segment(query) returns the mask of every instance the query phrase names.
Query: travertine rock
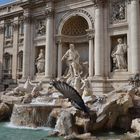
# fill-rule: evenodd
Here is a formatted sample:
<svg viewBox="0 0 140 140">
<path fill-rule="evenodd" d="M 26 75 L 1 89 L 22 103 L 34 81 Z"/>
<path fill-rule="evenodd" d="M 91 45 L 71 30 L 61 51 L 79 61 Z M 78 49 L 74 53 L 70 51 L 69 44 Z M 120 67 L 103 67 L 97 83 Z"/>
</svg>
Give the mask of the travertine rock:
<svg viewBox="0 0 140 140">
<path fill-rule="evenodd" d="M 64 139 L 69 140 L 87 140 L 85 139 L 90 140 L 97 140 L 96 137 L 92 136 L 90 133 L 87 133 L 79 135 L 74 134 L 67 136 L 64 137 Z"/>
<path fill-rule="evenodd" d="M 60 116 L 59 116 L 56 124 L 55 129 L 59 131 L 60 135 L 70 135 L 75 132 L 75 127 L 76 129 L 75 124 L 75 118 L 73 114 L 65 110 L 61 112 Z"/>
<path fill-rule="evenodd" d="M 0 121 L 3 120 L 8 119 L 9 118 L 11 114 L 11 110 L 9 106 L 4 103 L 0 103 Z"/>
</svg>

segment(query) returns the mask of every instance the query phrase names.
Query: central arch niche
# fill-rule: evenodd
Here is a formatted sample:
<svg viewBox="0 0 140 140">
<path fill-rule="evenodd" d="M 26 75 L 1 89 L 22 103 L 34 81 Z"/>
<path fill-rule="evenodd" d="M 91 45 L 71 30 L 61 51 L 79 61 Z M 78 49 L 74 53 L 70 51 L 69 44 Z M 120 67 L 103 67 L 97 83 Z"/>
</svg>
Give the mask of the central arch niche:
<svg viewBox="0 0 140 140">
<path fill-rule="evenodd" d="M 73 16 L 67 19 L 63 25 L 61 32 L 61 35 L 63 39 L 62 40 L 62 56 L 64 55 L 69 48 L 69 44 L 72 43 L 75 45 L 75 48 L 78 52 L 80 56 L 80 63 L 82 63 L 87 62 L 88 64 L 89 56 L 89 43 L 87 37 L 87 29 L 89 29 L 88 23 L 84 17 L 77 15 L 75 16 Z M 66 62 L 63 62 L 62 65 L 62 75 L 64 74 L 67 67 L 67 66 Z"/>
<path fill-rule="evenodd" d="M 82 36 L 87 34 L 86 30 L 88 29 L 88 23 L 87 22 L 83 17 L 79 16 L 72 16 L 74 17 L 69 18 L 65 23 L 63 26 L 61 34 L 63 35 L 72 36 Z"/>
</svg>

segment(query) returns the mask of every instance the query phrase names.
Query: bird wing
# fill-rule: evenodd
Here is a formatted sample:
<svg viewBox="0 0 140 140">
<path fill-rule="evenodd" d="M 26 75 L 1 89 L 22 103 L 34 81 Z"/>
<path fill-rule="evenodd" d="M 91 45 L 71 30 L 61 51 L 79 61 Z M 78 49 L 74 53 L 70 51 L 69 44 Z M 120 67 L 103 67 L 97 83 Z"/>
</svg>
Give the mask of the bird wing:
<svg viewBox="0 0 140 140">
<path fill-rule="evenodd" d="M 52 84 L 56 89 L 64 95 L 64 97 L 69 99 L 80 107 L 83 111 L 87 113 L 88 112 L 88 108 L 86 107 L 82 98 L 76 90 L 65 82 L 57 81 L 53 81 Z"/>
</svg>

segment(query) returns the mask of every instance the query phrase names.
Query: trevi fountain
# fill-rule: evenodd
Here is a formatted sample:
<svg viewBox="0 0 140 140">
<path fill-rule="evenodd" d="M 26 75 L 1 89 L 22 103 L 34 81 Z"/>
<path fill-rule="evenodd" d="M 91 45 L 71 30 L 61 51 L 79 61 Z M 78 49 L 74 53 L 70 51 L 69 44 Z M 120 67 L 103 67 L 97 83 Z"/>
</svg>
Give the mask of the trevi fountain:
<svg viewBox="0 0 140 140">
<path fill-rule="evenodd" d="M 140 21 L 140 17 L 139 0 L 18 0 L 9 4 L 0 6 L 0 123 L 0 140 L 94 140 L 140 140 L 140 47 L 140 33 L 139 29 Z"/>
<path fill-rule="evenodd" d="M 79 58 L 81 57 L 76 49 L 75 50 L 74 44 L 70 44 L 69 48 L 63 56 L 61 60 L 66 62 L 67 65 L 65 73 L 61 79 L 52 79 L 47 87 L 43 87 L 43 81 L 33 82 L 28 78 L 25 83 L 21 84 L 15 88 L 11 89 L 1 92 L 0 97 L 0 121 L 10 120 L 9 125 L 19 128 L 25 128 L 38 129 L 43 127 L 49 130 L 48 134 L 49 135 L 39 140 L 46 140 L 50 137 L 58 137 L 66 139 L 87 139 L 91 140 L 102 139 L 98 134 L 105 132 L 110 132 L 115 133 L 115 131 L 123 132 L 119 139 L 123 140 L 140 139 L 140 111 L 139 113 L 140 105 L 140 74 L 138 73 L 128 79 L 128 82 L 124 85 L 112 91 L 105 94 L 101 93 L 97 95 L 92 92 L 91 87 L 90 80 L 87 74 L 87 68 L 88 67 L 84 68 L 85 63 L 80 63 Z M 116 70 L 126 69 L 126 62 L 124 56 L 117 56 L 118 52 L 122 52 L 122 47 L 126 47 L 122 44 L 121 45 L 122 40 L 118 39 L 119 44 L 118 44 L 116 52 L 113 52 L 112 57 L 116 57 Z M 38 59 L 38 74 L 43 72 L 44 66 L 44 59 L 42 50 L 41 50 Z M 86 106 L 87 110 L 83 108 Z"/>
</svg>

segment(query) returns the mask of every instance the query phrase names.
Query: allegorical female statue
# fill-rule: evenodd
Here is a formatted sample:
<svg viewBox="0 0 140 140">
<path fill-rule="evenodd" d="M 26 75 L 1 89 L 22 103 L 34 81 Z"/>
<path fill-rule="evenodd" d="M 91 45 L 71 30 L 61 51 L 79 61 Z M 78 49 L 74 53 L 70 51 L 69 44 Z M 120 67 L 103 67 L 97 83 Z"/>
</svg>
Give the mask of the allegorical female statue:
<svg viewBox="0 0 140 140">
<path fill-rule="evenodd" d="M 118 40 L 118 45 L 116 46 L 112 52 L 112 55 L 111 55 L 113 58 L 113 62 L 115 65 L 115 69 L 120 69 L 118 70 L 127 69 L 126 55 L 127 51 L 127 45 L 123 43 L 122 44 L 122 40 L 123 39 L 119 38 L 118 38 L 117 42 Z"/>
<path fill-rule="evenodd" d="M 45 72 L 45 61 L 44 50 L 42 49 L 40 49 L 40 52 L 36 60 L 37 70 L 38 73 L 42 73 Z"/>
</svg>

